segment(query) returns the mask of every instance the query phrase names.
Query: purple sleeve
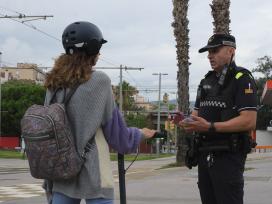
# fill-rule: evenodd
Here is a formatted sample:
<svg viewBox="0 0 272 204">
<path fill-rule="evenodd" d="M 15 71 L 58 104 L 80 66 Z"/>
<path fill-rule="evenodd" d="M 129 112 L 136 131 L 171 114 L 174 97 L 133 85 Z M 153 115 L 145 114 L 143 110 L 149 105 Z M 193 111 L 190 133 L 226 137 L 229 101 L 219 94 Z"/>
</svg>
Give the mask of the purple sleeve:
<svg viewBox="0 0 272 204">
<path fill-rule="evenodd" d="M 102 124 L 102 129 L 105 137 L 110 147 L 111 147 L 117 151 L 122 154 L 128 153 L 135 152 L 138 146 L 141 141 L 142 135 L 139 129 L 138 128 L 128 127 L 124 121 L 122 116 L 117 107 L 115 107 L 112 112 L 112 116 L 103 126 Z"/>
</svg>

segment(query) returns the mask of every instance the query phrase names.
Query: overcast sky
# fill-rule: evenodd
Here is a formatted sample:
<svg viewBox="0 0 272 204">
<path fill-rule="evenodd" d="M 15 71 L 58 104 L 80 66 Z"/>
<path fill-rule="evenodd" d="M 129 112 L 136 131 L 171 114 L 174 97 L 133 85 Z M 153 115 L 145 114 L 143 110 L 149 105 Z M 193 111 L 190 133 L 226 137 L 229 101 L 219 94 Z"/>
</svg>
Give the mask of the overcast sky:
<svg viewBox="0 0 272 204">
<path fill-rule="evenodd" d="M 41 66 L 52 66 L 56 57 L 63 52 L 62 43 L 56 39 L 61 39 L 62 32 L 67 25 L 73 22 L 82 20 L 91 22 L 98 25 L 108 43 L 104 45 L 101 51 L 101 58 L 97 66 L 115 67 L 122 65 L 130 67 L 144 67 L 142 71 L 132 71 L 124 72 L 124 79 L 140 90 L 147 89 L 158 89 L 158 76 L 153 76 L 152 73 L 169 73 L 162 77 L 162 94 L 166 92 L 170 93 L 170 98 L 174 99 L 177 85 L 176 77 L 177 67 L 175 41 L 171 24 L 173 20 L 172 13 L 172 0 L 78 0 L 74 1 L 62 0 L 0 0 L 0 15 L 17 15 L 21 13 L 27 15 L 54 15 L 46 20 L 36 20 L 29 23 L 54 37 L 49 37 L 24 25 L 9 19 L 0 19 L 0 49 L 2 53 L 2 64 L 14 66 L 19 62 L 35 63 Z M 232 0 L 230 10 L 231 22 L 230 26 L 232 33 L 236 38 L 237 44 L 236 60 L 237 64 L 245 67 L 250 70 L 256 66 L 256 59 L 265 55 L 272 55 L 272 11 L 272 0 Z M 196 88 L 200 80 L 210 68 L 207 58 L 207 53 L 199 54 L 198 49 L 205 45 L 213 30 L 209 4 L 212 0 L 191 0 L 189 5 L 190 53 L 190 99 L 195 100 Z M 104 70 L 111 78 L 113 84 L 117 84 L 119 80 L 119 70 Z M 147 92 L 141 91 L 140 94 L 151 100 L 157 100 L 158 92 Z"/>
</svg>

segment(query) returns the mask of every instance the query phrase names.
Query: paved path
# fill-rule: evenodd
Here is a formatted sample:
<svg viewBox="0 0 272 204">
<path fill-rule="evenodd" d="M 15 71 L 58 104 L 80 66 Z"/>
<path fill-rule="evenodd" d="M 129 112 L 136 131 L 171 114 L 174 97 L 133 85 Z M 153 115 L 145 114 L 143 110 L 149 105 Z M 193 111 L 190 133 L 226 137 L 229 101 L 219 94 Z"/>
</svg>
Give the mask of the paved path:
<svg viewBox="0 0 272 204">
<path fill-rule="evenodd" d="M 145 161 L 136 161 L 128 171 L 126 177 L 126 184 L 128 204 L 157 204 L 161 203 L 166 204 L 200 204 L 199 194 L 197 187 L 197 169 L 189 170 L 185 167 L 181 167 L 157 170 L 164 165 L 175 162 L 175 157 Z M 23 160 L 4 159 L 0 159 L 0 204 L 41 204 L 46 203 L 41 186 L 41 181 L 32 178 L 29 173 L 27 161 Z M 245 204 L 271 204 L 272 180 L 272 153 L 255 153 L 249 155 L 246 166 L 245 177 Z M 119 195 L 117 169 L 117 163 L 113 161 L 113 165 L 115 184 L 116 204 L 119 204 Z M 128 161 L 125 166 L 128 166 Z"/>
</svg>

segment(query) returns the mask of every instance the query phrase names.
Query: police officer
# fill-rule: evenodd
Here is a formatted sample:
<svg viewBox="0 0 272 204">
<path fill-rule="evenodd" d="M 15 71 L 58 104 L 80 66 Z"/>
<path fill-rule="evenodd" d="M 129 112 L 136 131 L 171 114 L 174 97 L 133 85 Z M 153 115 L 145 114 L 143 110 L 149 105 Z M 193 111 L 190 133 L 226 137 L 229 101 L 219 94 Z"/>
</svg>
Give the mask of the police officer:
<svg viewBox="0 0 272 204">
<path fill-rule="evenodd" d="M 215 34 L 209 38 L 207 45 L 199 50 L 200 53 L 208 51 L 208 57 L 212 70 L 208 72 L 200 83 L 198 90 L 197 98 L 192 116 L 193 122 L 187 121 L 183 121 L 179 124 L 188 132 L 194 132 L 198 133 L 200 142 L 198 148 L 198 185 L 202 202 L 204 204 L 243 204 L 243 192 L 244 184 L 243 175 L 246 157 L 251 148 L 250 143 L 249 131 L 254 130 L 256 125 L 257 105 L 256 85 L 251 74 L 247 69 L 237 66 L 234 61 L 236 45 L 234 36 L 227 34 Z"/>
</svg>

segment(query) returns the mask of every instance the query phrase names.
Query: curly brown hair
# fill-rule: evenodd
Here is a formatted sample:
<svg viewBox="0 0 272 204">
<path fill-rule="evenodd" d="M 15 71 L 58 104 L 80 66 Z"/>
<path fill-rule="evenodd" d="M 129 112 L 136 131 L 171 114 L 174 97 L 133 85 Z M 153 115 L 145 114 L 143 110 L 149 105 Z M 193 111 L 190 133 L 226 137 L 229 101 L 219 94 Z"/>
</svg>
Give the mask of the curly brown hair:
<svg viewBox="0 0 272 204">
<path fill-rule="evenodd" d="M 84 53 L 75 53 L 71 55 L 63 54 L 58 57 L 55 61 L 54 67 L 53 68 L 50 73 L 47 74 L 44 86 L 49 89 L 54 90 L 58 88 L 70 88 L 76 85 L 77 84 L 81 84 L 89 80 L 91 75 L 92 69 L 96 62 L 98 55 L 92 56 L 90 56 Z"/>
</svg>

